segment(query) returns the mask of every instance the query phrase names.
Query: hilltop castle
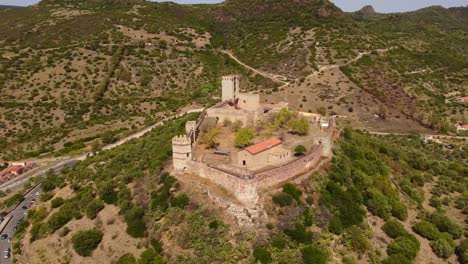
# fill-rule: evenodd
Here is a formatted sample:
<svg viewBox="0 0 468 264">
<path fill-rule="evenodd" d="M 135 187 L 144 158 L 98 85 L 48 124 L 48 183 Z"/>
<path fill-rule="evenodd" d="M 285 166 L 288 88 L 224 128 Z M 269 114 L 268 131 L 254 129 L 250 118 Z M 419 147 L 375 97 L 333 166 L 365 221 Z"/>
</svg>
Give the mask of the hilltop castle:
<svg viewBox="0 0 468 264">
<path fill-rule="evenodd" d="M 213 152 L 207 152 L 206 148 L 199 148 L 198 135 L 204 122 L 209 119 L 214 120 L 218 123 L 226 121 L 241 123 L 245 127 L 252 127 L 260 120 L 289 107 L 287 103 L 269 104 L 260 104 L 260 94 L 246 93 L 240 93 L 240 75 L 222 76 L 222 101 L 214 106 L 206 110 L 197 121 L 190 121 L 186 123 L 185 134 L 172 138 L 173 162 L 174 172 L 179 175 L 190 174 L 205 178 L 233 192 L 237 199 L 244 204 L 255 202 L 258 197 L 258 190 L 267 189 L 286 181 L 290 180 L 311 170 L 319 165 L 323 159 L 330 157 L 331 140 L 334 124 L 334 118 L 325 119 L 316 115 L 305 115 L 301 117 L 314 124 L 318 134 L 314 136 L 314 140 L 309 140 L 309 152 L 304 155 L 294 156 L 292 144 L 274 136 L 240 150 L 233 148 L 227 149 L 218 149 Z M 322 129 L 326 120 L 326 128 Z"/>
</svg>

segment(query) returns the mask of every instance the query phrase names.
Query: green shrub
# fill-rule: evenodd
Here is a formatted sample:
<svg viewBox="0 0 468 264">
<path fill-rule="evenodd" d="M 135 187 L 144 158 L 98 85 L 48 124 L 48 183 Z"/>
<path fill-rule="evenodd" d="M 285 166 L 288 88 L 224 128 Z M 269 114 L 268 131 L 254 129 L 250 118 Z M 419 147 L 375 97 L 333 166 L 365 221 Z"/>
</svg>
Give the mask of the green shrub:
<svg viewBox="0 0 468 264">
<path fill-rule="evenodd" d="M 318 247 L 314 245 L 309 245 L 302 250 L 302 254 L 303 260 L 305 264 L 325 264 L 327 263 L 329 259 L 329 255 L 327 251 Z"/>
<path fill-rule="evenodd" d="M 294 150 L 296 156 L 297 154 L 298 156 L 302 155 L 306 152 L 307 152 L 306 146 L 305 148 L 303 145 L 297 145 Z"/>
<path fill-rule="evenodd" d="M 172 207 L 184 208 L 185 206 L 189 204 L 189 197 L 185 194 L 178 194 L 170 200 L 170 203 Z"/>
<path fill-rule="evenodd" d="M 156 253 L 154 250 L 150 249 L 145 249 L 147 250 L 143 251 L 138 262 L 138 264 L 162 264 L 164 263 L 162 257 L 157 254 Z"/>
<path fill-rule="evenodd" d="M 340 216 L 338 214 L 334 214 L 332 218 L 329 223 L 329 228 L 330 232 L 331 232 L 335 234 L 339 234 L 338 235 L 343 233 L 344 229 Z"/>
<path fill-rule="evenodd" d="M 431 242 L 431 246 L 435 254 L 439 257 L 446 259 L 453 255 L 455 251 L 455 244 L 450 234 L 449 233 L 449 237 L 443 237 L 439 238 L 436 240 Z"/>
<path fill-rule="evenodd" d="M 390 217 L 390 213 L 392 209 L 392 208 L 388 202 L 388 200 L 386 196 L 382 194 L 379 190 L 373 188 L 369 190 L 369 198 L 366 202 L 366 205 L 370 212 L 384 219 L 388 219 Z"/>
<path fill-rule="evenodd" d="M 264 248 L 260 247 L 256 247 L 253 252 L 253 256 L 254 256 L 256 262 L 259 262 L 263 264 L 270 263 L 272 262 L 272 258 L 270 252 Z"/>
<path fill-rule="evenodd" d="M 420 247 L 419 241 L 413 236 L 410 235 L 398 237 L 393 241 L 390 243 L 387 249 L 388 256 L 400 254 L 405 256 L 410 259 L 414 259 L 419 251 Z"/>
<path fill-rule="evenodd" d="M 4 204 L 5 202 L 6 207 L 10 207 L 19 203 L 23 201 L 24 199 L 24 195 L 20 193 L 16 193 L 11 197 L 6 200 L 5 200 Z"/>
<path fill-rule="evenodd" d="M 465 239 L 461 241 L 459 246 L 457 248 L 456 252 L 458 256 L 461 263 L 468 263 L 468 239 Z"/>
<path fill-rule="evenodd" d="M 352 227 L 351 226 L 347 232 L 346 237 L 349 242 L 349 244 L 353 250 L 361 254 L 365 253 L 371 246 L 367 238 L 359 227 L 355 226 Z"/>
<path fill-rule="evenodd" d="M 293 203 L 293 198 L 290 194 L 282 192 L 278 192 L 280 193 L 274 194 L 272 198 L 275 203 L 282 207 L 289 206 Z"/>
<path fill-rule="evenodd" d="M 252 129 L 248 128 L 241 128 L 236 134 L 235 138 L 234 143 L 237 148 L 243 148 L 252 144 L 251 140 L 255 137 L 254 132 Z"/>
<path fill-rule="evenodd" d="M 407 206 L 401 202 L 393 199 L 389 201 L 389 202 L 391 206 L 391 215 L 402 221 L 405 221 L 408 217 L 408 213 Z"/>
<path fill-rule="evenodd" d="M 436 226 L 429 222 L 425 221 L 420 221 L 413 226 L 413 230 L 420 235 L 430 240 L 435 240 L 439 238 L 440 237 L 440 233 Z"/>
<path fill-rule="evenodd" d="M 94 219 L 97 215 L 104 207 L 105 206 L 103 202 L 101 200 L 95 199 L 89 203 L 88 204 L 85 209 L 86 215 L 89 219 Z"/>
<path fill-rule="evenodd" d="M 100 230 L 95 229 L 92 229 L 84 231 L 79 231 L 75 234 L 72 237 L 72 242 L 74 250 L 81 256 L 90 256 L 94 249 L 96 249 L 99 244 L 102 240 L 103 234 Z"/>
<path fill-rule="evenodd" d="M 130 253 L 127 253 L 123 255 L 118 259 L 117 264 L 136 264 L 137 262 L 136 258 Z"/>
<path fill-rule="evenodd" d="M 298 203 L 298 204 L 302 204 L 301 203 L 300 197 L 301 199 L 302 192 L 297 186 L 291 183 L 286 183 L 283 187 L 283 192 L 291 195 Z"/>
<path fill-rule="evenodd" d="M 306 208 L 303 213 L 302 216 L 304 225 L 307 227 L 308 227 L 312 226 L 313 222 L 313 217 L 312 212 L 310 208 Z"/>
<path fill-rule="evenodd" d="M 284 233 L 290 237 L 293 240 L 297 241 L 301 243 L 310 243 L 312 240 L 313 235 L 312 232 L 306 230 L 306 227 L 300 223 L 296 223 L 294 227 L 295 228 L 285 228 Z"/>
<path fill-rule="evenodd" d="M 280 236 L 274 236 L 271 240 L 270 245 L 271 243 L 271 246 L 279 249 L 283 249 L 287 246 L 286 245 L 287 240 Z"/>
<path fill-rule="evenodd" d="M 407 235 L 408 233 L 401 223 L 394 219 L 392 219 L 388 221 L 382 226 L 382 229 L 389 237 L 394 238 Z"/>
<path fill-rule="evenodd" d="M 413 260 L 402 254 L 393 254 L 395 255 L 391 255 L 384 260 L 383 259 L 382 264 L 413 264 Z"/>
<path fill-rule="evenodd" d="M 144 216 L 144 211 L 142 208 L 134 207 L 126 214 L 125 219 L 127 223 L 127 228 L 126 230 L 129 235 L 135 238 L 140 238 L 145 236 L 146 226 L 146 224 L 143 218 Z"/>
<path fill-rule="evenodd" d="M 447 217 L 444 215 L 440 213 L 433 213 L 430 218 L 430 222 L 432 223 L 438 228 L 440 232 L 445 232 L 449 233 L 454 237 L 452 238 L 457 239 L 461 237 L 462 233 L 462 228 Z"/>
<path fill-rule="evenodd" d="M 308 121 L 304 118 L 300 118 L 302 119 L 294 119 L 289 122 L 288 126 L 290 129 L 292 133 L 303 136 L 308 134 L 309 130 L 309 125 Z"/>
<path fill-rule="evenodd" d="M 65 200 L 61 197 L 58 197 L 54 198 L 51 202 L 51 206 L 52 208 L 56 208 L 62 205 L 64 201 Z"/>
</svg>

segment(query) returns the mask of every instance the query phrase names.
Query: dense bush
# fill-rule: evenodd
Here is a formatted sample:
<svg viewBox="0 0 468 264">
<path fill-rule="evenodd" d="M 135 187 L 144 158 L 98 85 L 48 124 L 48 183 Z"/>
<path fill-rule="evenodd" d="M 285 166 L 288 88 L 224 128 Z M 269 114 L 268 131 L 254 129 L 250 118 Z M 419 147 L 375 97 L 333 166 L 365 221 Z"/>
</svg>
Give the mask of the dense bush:
<svg viewBox="0 0 468 264">
<path fill-rule="evenodd" d="M 389 237 L 394 238 L 407 235 L 408 233 L 401 223 L 394 219 L 392 219 L 388 221 L 382 226 L 382 229 Z"/>
<path fill-rule="evenodd" d="M 270 263 L 272 262 L 272 258 L 270 252 L 264 248 L 262 247 L 255 247 L 253 253 L 253 255 L 255 259 L 255 261 L 264 264 Z"/>
<path fill-rule="evenodd" d="M 408 217 L 408 210 L 406 205 L 401 202 L 394 199 L 390 199 L 389 202 L 391 206 L 391 215 L 402 221 L 405 221 Z"/>
<path fill-rule="evenodd" d="M 457 248 L 456 252 L 461 263 L 468 263 L 468 239 L 465 239 L 461 241 L 459 246 Z"/>
<path fill-rule="evenodd" d="M 435 240 L 439 238 L 440 237 L 440 233 L 436 226 L 429 222 L 423 220 L 415 224 L 414 223 L 413 229 L 415 232 L 424 237 L 430 240 Z"/>
<path fill-rule="evenodd" d="M 414 259 L 419 251 L 420 247 L 419 241 L 413 236 L 409 235 L 405 236 L 402 236 L 398 237 L 390 243 L 387 249 L 387 252 L 389 256 L 401 254 L 409 259 Z"/>
<path fill-rule="evenodd" d="M 439 230 L 441 232 L 446 232 L 451 234 L 455 239 L 459 238 L 462 234 L 462 228 L 447 217 L 444 215 L 440 213 L 435 213 L 430 216 L 430 217 L 429 221 L 435 225 Z"/>
<path fill-rule="evenodd" d="M 286 183 L 283 187 L 283 192 L 289 194 L 300 204 L 301 204 L 301 200 L 300 200 L 302 193 L 302 191 L 295 185 L 291 183 Z"/>
<path fill-rule="evenodd" d="M 97 215 L 104 207 L 105 206 L 103 202 L 101 200 L 95 199 L 94 199 L 87 205 L 85 210 L 86 214 L 86 216 L 90 219 L 94 219 Z"/>
<path fill-rule="evenodd" d="M 433 250 L 436 254 L 438 256 L 445 259 L 451 256 L 455 251 L 455 243 L 450 235 L 448 233 L 448 237 L 444 237 L 438 238 L 438 239 L 431 242 L 431 246 Z"/>
<path fill-rule="evenodd" d="M 187 205 L 189 204 L 189 197 L 185 194 L 178 194 L 170 200 L 170 204 L 172 208 L 173 207 L 183 208 Z"/>
<path fill-rule="evenodd" d="M 253 138 L 255 137 L 254 132 L 251 128 L 241 128 L 236 134 L 234 142 L 234 145 L 238 148 L 243 148 L 250 145 Z"/>
<path fill-rule="evenodd" d="M 303 260 L 305 264 L 325 264 L 327 263 L 329 259 L 329 255 L 327 251 L 314 245 L 309 245 L 302 250 L 302 254 Z"/>
<path fill-rule="evenodd" d="M 102 239 L 103 235 L 103 234 L 100 230 L 94 229 L 90 229 L 92 230 L 79 231 L 75 234 L 72 237 L 72 242 L 74 250 L 80 255 L 83 256 L 90 256 L 94 249 L 98 246 Z"/>
<path fill-rule="evenodd" d="M 64 201 L 65 200 L 61 197 L 58 197 L 54 198 L 51 202 L 51 206 L 52 208 L 56 208 L 62 205 Z"/>
<path fill-rule="evenodd" d="M 163 258 L 156 253 L 153 249 L 145 249 L 147 250 L 143 251 L 138 262 L 138 264 L 163 264 Z"/>
<path fill-rule="evenodd" d="M 413 260 L 402 254 L 393 254 L 395 255 L 391 255 L 387 258 L 382 261 L 382 264 L 413 264 Z"/>
<path fill-rule="evenodd" d="M 145 236 L 146 226 L 146 224 L 143 218 L 144 216 L 144 211 L 142 208 L 134 207 L 125 215 L 125 219 L 127 223 L 127 228 L 126 230 L 129 235 L 135 238 L 140 238 Z"/>
<path fill-rule="evenodd" d="M 118 259 L 117 264 L 136 264 L 137 262 L 136 258 L 130 253 L 127 253 L 123 255 Z"/>
<path fill-rule="evenodd" d="M 278 192 L 280 193 L 274 194 L 272 198 L 275 203 L 282 207 L 288 206 L 292 204 L 293 202 L 293 198 L 290 194 L 282 192 Z"/>
<path fill-rule="evenodd" d="M 388 201 L 387 197 L 380 192 L 379 190 L 372 188 L 368 190 L 368 194 L 369 198 L 367 200 L 366 205 L 370 212 L 384 219 L 388 219 L 390 217 L 392 208 Z"/>
<path fill-rule="evenodd" d="M 301 243 L 310 243 L 312 240 L 313 236 L 312 232 L 306 230 L 306 228 L 303 224 L 299 223 L 296 223 L 293 228 L 285 228 L 284 233 L 290 237 L 293 240 L 297 241 Z"/>
</svg>

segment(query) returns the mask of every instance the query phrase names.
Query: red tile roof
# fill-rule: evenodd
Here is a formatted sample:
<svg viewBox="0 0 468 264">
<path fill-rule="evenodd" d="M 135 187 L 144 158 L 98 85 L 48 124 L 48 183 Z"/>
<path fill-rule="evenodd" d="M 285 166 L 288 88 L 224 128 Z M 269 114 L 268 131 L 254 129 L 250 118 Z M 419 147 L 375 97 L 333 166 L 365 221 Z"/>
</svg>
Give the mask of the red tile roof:
<svg viewBox="0 0 468 264">
<path fill-rule="evenodd" d="M 244 149 L 250 153 L 250 154 L 255 155 L 259 153 L 272 148 L 276 146 L 281 144 L 282 142 L 280 139 L 276 138 L 270 138 L 270 139 L 263 141 L 251 146 L 248 147 Z"/>
</svg>

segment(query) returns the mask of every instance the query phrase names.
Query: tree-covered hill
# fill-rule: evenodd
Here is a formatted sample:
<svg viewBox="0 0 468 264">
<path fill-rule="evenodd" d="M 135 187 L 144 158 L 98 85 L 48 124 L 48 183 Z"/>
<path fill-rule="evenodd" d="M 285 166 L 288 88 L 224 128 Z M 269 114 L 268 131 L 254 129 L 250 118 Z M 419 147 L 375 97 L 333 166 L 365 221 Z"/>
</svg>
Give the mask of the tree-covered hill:
<svg viewBox="0 0 468 264">
<path fill-rule="evenodd" d="M 246 89 L 255 89 L 273 94 L 294 93 L 295 86 L 288 86 L 278 89 L 279 83 L 255 74 L 228 57 L 222 50 L 229 50 L 245 64 L 273 74 L 285 76 L 292 83 L 299 83 L 318 70 L 339 65 L 352 82 L 398 116 L 406 116 L 428 127 L 444 131 L 450 130 L 453 120 L 467 120 L 466 106 L 456 103 L 445 104 L 443 93 L 454 91 L 466 92 L 466 68 L 467 8 L 449 8 L 433 7 L 409 13 L 367 15 L 343 12 L 329 1 L 323 0 L 274 1 L 264 0 L 249 1 L 233 0 L 211 5 L 180 5 L 168 2 L 158 3 L 139 0 L 45 0 L 28 8 L 0 10 L 0 91 L 2 95 L 0 99 L 0 145 L 9 158 L 17 158 L 51 152 L 72 153 L 82 148 L 100 144 L 106 132 L 109 138 L 118 137 L 191 104 L 208 105 L 218 100 L 220 75 L 238 73 L 243 75 Z M 350 110 L 359 100 L 342 97 L 335 101 L 346 101 Z M 315 86 L 318 92 L 311 95 L 322 101 L 317 94 L 327 93 L 322 84 Z M 332 82 L 327 77 L 318 74 L 319 84 Z M 312 101 L 310 97 L 297 94 L 298 100 Z M 304 104 L 303 108 L 317 110 L 318 106 Z M 369 54 L 355 61 L 362 54 Z M 373 108 L 364 104 L 363 109 Z"/>
</svg>

